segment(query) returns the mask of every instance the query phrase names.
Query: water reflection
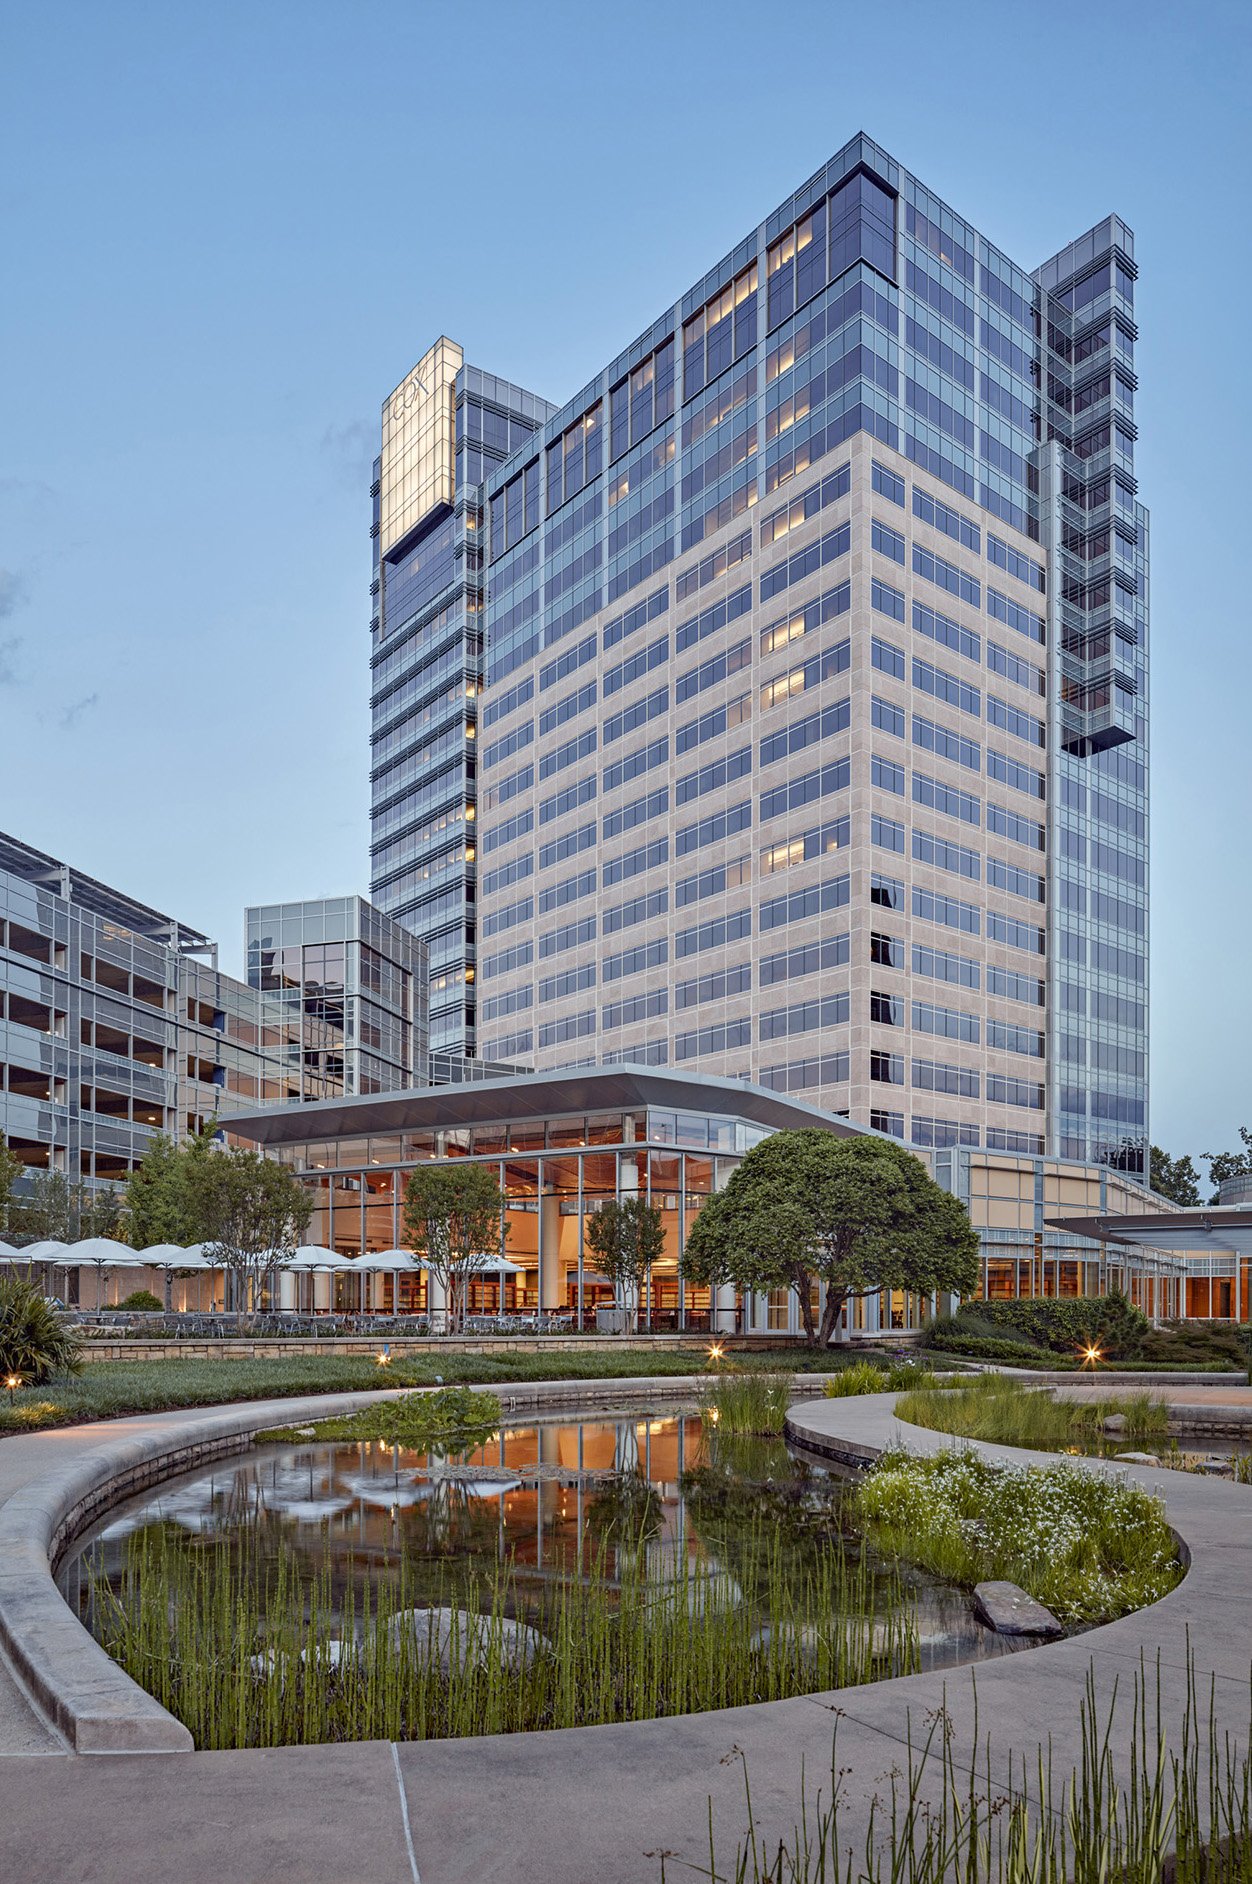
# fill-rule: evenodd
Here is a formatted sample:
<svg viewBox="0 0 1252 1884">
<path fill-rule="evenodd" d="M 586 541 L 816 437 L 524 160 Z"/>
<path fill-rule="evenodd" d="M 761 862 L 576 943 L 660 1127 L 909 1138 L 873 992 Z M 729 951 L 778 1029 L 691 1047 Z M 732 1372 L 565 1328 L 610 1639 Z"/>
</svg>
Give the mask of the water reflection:
<svg viewBox="0 0 1252 1884">
<path fill-rule="evenodd" d="M 508 1426 L 493 1441 L 461 1456 L 367 1442 L 267 1446 L 173 1482 L 119 1510 L 68 1559 L 58 1577 L 64 1596 L 91 1627 L 93 1586 L 100 1577 L 119 1587 L 130 1542 L 147 1527 L 173 1528 L 191 1551 L 222 1540 L 259 1568 L 293 1550 L 308 1581 L 328 1570 L 337 1599 L 388 1583 L 445 1602 L 450 1583 L 467 1588 L 499 1564 L 508 1564 L 521 1600 L 599 1568 L 612 1582 L 638 1569 L 662 1591 L 686 1582 L 693 1615 L 709 1603 L 768 1607 L 755 1585 L 763 1531 L 780 1544 L 786 1567 L 799 1581 L 832 1545 L 859 1556 L 842 1477 L 791 1458 L 781 1441 L 720 1440 L 691 1415 L 597 1415 L 595 1419 L 535 1421 Z M 917 1574 L 901 1573 L 916 1599 L 921 1665 L 933 1666 L 1006 1652 L 1010 1644 L 977 1625 L 964 1592 Z"/>
</svg>

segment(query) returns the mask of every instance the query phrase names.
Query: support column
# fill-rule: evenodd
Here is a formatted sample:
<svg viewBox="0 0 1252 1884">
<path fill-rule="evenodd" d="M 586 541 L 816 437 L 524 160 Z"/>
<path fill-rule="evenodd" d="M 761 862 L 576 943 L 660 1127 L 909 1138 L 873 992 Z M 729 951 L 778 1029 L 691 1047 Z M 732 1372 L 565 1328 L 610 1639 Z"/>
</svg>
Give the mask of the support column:
<svg viewBox="0 0 1252 1884">
<path fill-rule="evenodd" d="M 545 1191 L 540 1198 L 539 1249 L 540 1304 L 544 1312 L 556 1311 L 563 1306 L 561 1277 L 559 1260 L 560 1198 Z"/>
</svg>

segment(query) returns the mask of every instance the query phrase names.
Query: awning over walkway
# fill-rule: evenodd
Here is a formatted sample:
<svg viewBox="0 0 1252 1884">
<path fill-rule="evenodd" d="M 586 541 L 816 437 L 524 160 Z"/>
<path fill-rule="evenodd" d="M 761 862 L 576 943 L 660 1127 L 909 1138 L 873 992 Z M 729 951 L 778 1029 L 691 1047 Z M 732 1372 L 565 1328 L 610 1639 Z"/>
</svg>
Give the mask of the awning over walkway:
<svg viewBox="0 0 1252 1884">
<path fill-rule="evenodd" d="M 1252 1257 L 1252 1207 L 1237 1205 L 1233 1206 L 1203 1206 L 1142 1215 L 1108 1215 L 1050 1218 L 1047 1227 L 1083 1238 L 1188 1254 L 1233 1254 Z"/>
</svg>

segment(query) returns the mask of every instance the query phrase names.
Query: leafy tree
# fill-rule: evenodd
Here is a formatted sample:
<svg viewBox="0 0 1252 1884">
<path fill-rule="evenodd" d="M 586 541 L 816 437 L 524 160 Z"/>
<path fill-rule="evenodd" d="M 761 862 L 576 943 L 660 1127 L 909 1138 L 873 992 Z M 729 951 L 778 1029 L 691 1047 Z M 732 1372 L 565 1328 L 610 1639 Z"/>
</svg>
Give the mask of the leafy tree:
<svg viewBox="0 0 1252 1884">
<path fill-rule="evenodd" d="M 661 1210 L 641 1196 L 603 1202 L 586 1220 L 585 1240 L 592 1252 L 597 1267 L 614 1286 L 619 1299 L 628 1293 L 636 1318 L 638 1296 L 652 1265 L 663 1253 L 665 1240 Z"/>
<path fill-rule="evenodd" d="M 27 1242 L 54 1240 L 70 1243 L 92 1236 L 112 1236 L 119 1240 L 120 1200 L 113 1186 L 94 1188 L 79 1182 L 71 1183 L 64 1173 L 53 1170 L 40 1170 L 34 1175 L 27 1199 L 11 1205 L 13 1231 Z"/>
<path fill-rule="evenodd" d="M 504 1215 L 505 1199 L 491 1167 L 460 1160 L 421 1165 L 411 1173 L 404 1192 L 403 1223 L 407 1247 L 424 1260 L 428 1272 L 444 1289 L 452 1330 L 461 1328 L 471 1275 L 490 1268 L 500 1257 L 509 1230 Z"/>
<path fill-rule="evenodd" d="M 205 1233 L 198 1207 L 197 1180 L 205 1161 L 216 1152 L 217 1119 L 212 1120 L 197 1134 L 177 1143 L 165 1133 L 154 1136 L 141 1162 L 130 1174 L 125 1189 L 124 1207 L 132 1246 L 139 1249 L 162 1243 L 188 1245 L 204 1240 Z"/>
<path fill-rule="evenodd" d="M 185 1246 L 205 1240 L 206 1232 L 199 1209 L 197 1183 L 205 1162 L 216 1150 L 217 1118 L 212 1119 L 197 1134 L 177 1142 L 164 1133 L 155 1135 L 139 1165 L 131 1172 L 126 1184 L 124 1205 L 130 1243 L 138 1250 L 162 1243 Z M 174 1269 L 164 1269 L 165 1308 L 171 1308 Z"/>
<path fill-rule="evenodd" d="M 4 1134 L 0 1131 L 0 1229 L 7 1227 L 10 1207 L 12 1203 L 14 1187 L 18 1179 L 25 1173 L 26 1167 L 22 1161 L 10 1151 Z"/>
<path fill-rule="evenodd" d="M 888 1140 L 865 1136 L 841 1138 L 819 1129 L 776 1133 L 749 1151 L 723 1191 L 708 1198 L 688 1235 L 682 1269 L 688 1280 L 711 1287 L 728 1282 L 751 1292 L 788 1287 L 796 1293 L 809 1342 L 827 1344 L 846 1301 L 885 1289 L 970 1294 L 977 1283 L 978 1238 L 959 1199 L 937 1186 L 918 1157 Z M 811 1293 L 816 1283 L 821 1291 L 820 1321 L 815 1322 Z"/>
<path fill-rule="evenodd" d="M 76 1192 L 81 1187 L 72 1187 L 64 1174 L 53 1170 L 39 1170 L 34 1173 L 26 1200 L 12 1207 L 13 1229 L 27 1243 L 49 1240 L 69 1241 L 77 1239 L 80 1214 Z"/>
<path fill-rule="evenodd" d="M 1220 1184 L 1230 1178 L 1252 1174 L 1252 1131 L 1246 1126 L 1240 1126 L 1239 1133 L 1244 1149 L 1239 1152 L 1206 1153 L 1200 1154 L 1201 1160 L 1209 1165 L 1209 1176 L 1214 1188 L 1209 1202 L 1215 1204 L 1220 1201 Z"/>
<path fill-rule="evenodd" d="M 234 1303 L 245 1313 L 258 1306 L 264 1275 L 289 1263 L 302 1239 L 312 1211 L 312 1198 L 288 1168 L 247 1149 L 214 1149 L 193 1166 L 189 1206 L 201 1231 L 206 1256 L 224 1267 L 232 1277 Z"/>
<path fill-rule="evenodd" d="M 15 1375 L 25 1385 L 40 1385 L 56 1374 L 76 1372 L 80 1364 L 78 1344 L 64 1321 L 50 1305 L 39 1288 L 26 1279 L 14 1278 L 0 1281 L 0 1379 Z"/>
<path fill-rule="evenodd" d="M 1157 1194 L 1182 1206 L 1195 1206 L 1200 1204 L 1199 1177 L 1190 1154 L 1172 1157 L 1159 1146 L 1153 1145 L 1150 1149 L 1150 1187 Z"/>
</svg>

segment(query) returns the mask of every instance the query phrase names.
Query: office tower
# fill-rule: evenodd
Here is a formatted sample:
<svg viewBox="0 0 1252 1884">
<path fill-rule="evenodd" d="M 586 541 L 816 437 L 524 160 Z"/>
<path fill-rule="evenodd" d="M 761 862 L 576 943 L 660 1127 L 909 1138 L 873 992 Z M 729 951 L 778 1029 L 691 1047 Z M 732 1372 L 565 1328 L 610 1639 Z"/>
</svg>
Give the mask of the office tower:
<svg viewBox="0 0 1252 1884">
<path fill-rule="evenodd" d="M 1147 521 L 1134 476 L 1134 257 L 1131 231 L 1111 216 L 1032 272 L 1018 265 L 864 136 L 856 137 L 486 478 L 486 685 L 478 724 L 478 1050 L 549 1069 L 576 1061 L 625 1061 L 744 1077 L 933 1149 L 966 1147 L 1103 1162 L 1133 1175 L 1147 1173 Z"/>
<path fill-rule="evenodd" d="M 428 974 L 423 945 L 359 896 L 250 907 L 244 912 L 249 986 L 272 996 L 286 1017 L 290 1095 L 304 1101 L 409 1088 L 425 1083 L 427 1075 Z"/>
<path fill-rule="evenodd" d="M 484 474 L 521 446 L 554 409 L 542 399 L 465 363 L 460 346 L 441 337 L 387 399 L 382 407 L 381 454 L 374 467 L 371 650 L 371 895 L 376 907 L 422 939 L 430 950 L 431 1049 L 454 1058 L 475 1053 L 475 841 L 477 701 L 482 682 L 483 569 L 481 487 Z"/>
<path fill-rule="evenodd" d="M 218 969 L 216 946 L 207 936 L 30 846 L 0 832 L 0 1130 L 23 1163 L 87 1182 L 123 1180 L 159 1131 L 178 1137 L 257 1106 L 411 1087 L 425 1082 L 427 973 L 422 943 L 355 896 L 247 911 L 249 981 L 243 982 Z"/>
</svg>

